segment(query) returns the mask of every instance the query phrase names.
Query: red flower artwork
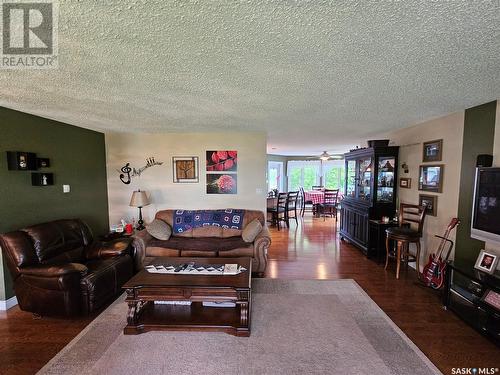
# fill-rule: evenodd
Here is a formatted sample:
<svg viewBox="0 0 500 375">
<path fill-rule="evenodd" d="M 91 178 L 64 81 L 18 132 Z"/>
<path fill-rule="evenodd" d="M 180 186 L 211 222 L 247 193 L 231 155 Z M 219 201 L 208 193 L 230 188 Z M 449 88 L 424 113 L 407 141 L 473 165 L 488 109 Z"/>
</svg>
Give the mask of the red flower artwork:
<svg viewBox="0 0 500 375">
<path fill-rule="evenodd" d="M 232 190 L 235 186 L 236 184 L 233 178 L 229 175 L 223 175 L 217 180 L 217 184 L 220 190 L 224 192 L 228 192 Z"/>
<path fill-rule="evenodd" d="M 207 174 L 207 194 L 237 194 L 237 174 Z"/>
<path fill-rule="evenodd" d="M 206 168 L 207 172 L 222 172 L 229 171 L 233 172 L 237 171 L 237 151 L 206 151 Z"/>
</svg>

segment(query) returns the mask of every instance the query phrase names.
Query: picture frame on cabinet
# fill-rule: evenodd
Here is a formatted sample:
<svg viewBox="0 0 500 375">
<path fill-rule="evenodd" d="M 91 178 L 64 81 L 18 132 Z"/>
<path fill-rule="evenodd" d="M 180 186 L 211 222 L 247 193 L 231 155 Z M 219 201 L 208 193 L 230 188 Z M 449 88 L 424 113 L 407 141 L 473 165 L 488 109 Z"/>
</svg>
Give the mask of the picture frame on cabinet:
<svg viewBox="0 0 500 375">
<path fill-rule="evenodd" d="M 493 274 L 497 267 L 499 259 L 498 255 L 492 252 L 484 250 L 481 250 L 475 264 L 474 268 L 489 274 Z"/>
</svg>

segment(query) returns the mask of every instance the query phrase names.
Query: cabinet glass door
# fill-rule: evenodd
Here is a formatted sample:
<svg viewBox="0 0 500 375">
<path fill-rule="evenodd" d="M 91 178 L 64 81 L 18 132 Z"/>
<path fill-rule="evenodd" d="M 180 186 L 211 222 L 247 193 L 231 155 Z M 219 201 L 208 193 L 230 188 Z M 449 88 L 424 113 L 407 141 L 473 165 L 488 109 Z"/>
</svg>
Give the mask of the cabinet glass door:
<svg viewBox="0 0 500 375">
<path fill-rule="evenodd" d="M 377 195 L 377 202 L 384 203 L 392 203 L 394 198 L 395 172 L 395 158 L 393 157 L 378 158 Z"/>
<path fill-rule="evenodd" d="M 347 160 L 346 177 L 346 191 L 345 195 L 351 198 L 355 198 L 356 192 L 356 161 L 354 160 L 349 160 L 348 162 Z"/>
<path fill-rule="evenodd" d="M 359 159 L 358 175 L 359 181 L 358 188 L 359 186 L 358 195 L 358 199 L 371 200 L 371 189 L 372 171 L 373 167 L 371 158 L 365 158 Z"/>
</svg>

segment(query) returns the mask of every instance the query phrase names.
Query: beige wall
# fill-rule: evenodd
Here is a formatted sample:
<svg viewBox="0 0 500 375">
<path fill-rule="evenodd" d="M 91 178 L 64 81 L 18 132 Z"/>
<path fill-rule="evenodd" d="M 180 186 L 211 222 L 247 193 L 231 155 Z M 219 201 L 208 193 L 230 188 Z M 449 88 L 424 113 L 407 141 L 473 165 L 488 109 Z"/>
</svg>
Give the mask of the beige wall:
<svg viewBox="0 0 500 375">
<path fill-rule="evenodd" d="M 422 241 L 422 259 L 430 252 L 435 252 L 440 240 L 433 238 L 436 233 L 442 235 L 452 217 L 456 217 L 458 212 L 458 203 L 462 150 L 464 119 L 464 112 L 460 112 L 439 118 L 407 128 L 392 132 L 386 135 L 391 140 L 391 144 L 400 145 L 399 161 L 400 161 L 399 177 L 411 177 L 411 189 L 399 189 L 399 197 L 401 202 L 418 204 L 420 194 L 438 195 L 437 217 L 427 216 L 425 220 L 424 235 Z M 438 164 L 445 164 L 443 193 L 431 193 L 418 191 L 419 167 L 422 163 L 423 142 L 443 139 L 443 160 Z M 400 166 L 405 162 L 409 165 L 409 174 L 404 173 Z"/>
<path fill-rule="evenodd" d="M 151 196 L 152 205 L 142 208 L 145 222 L 151 221 L 157 210 L 169 208 L 200 209 L 223 208 L 242 208 L 266 210 L 266 135 L 262 133 L 183 133 L 151 134 L 107 133 L 106 141 L 110 225 L 118 223 L 121 218 L 137 218 L 139 210 L 128 206 L 132 192 L 138 189 L 147 191 Z M 238 193 L 234 195 L 206 195 L 205 153 L 208 150 L 238 150 Z M 172 156 L 198 156 L 200 164 L 200 183 L 178 184 L 172 182 Z M 125 163 L 130 162 L 131 166 L 138 168 L 144 165 L 147 157 L 154 157 L 156 161 L 162 161 L 163 165 L 149 168 L 139 177 L 133 178 L 131 184 L 125 185 L 120 180 L 118 171 Z"/>
</svg>

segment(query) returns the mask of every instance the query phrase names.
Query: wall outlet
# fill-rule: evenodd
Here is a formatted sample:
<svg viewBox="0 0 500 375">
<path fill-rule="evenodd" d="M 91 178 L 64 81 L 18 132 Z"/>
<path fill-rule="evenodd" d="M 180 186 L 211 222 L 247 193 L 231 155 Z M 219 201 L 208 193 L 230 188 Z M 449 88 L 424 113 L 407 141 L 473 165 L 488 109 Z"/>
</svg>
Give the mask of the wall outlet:
<svg viewBox="0 0 500 375">
<path fill-rule="evenodd" d="M 63 193 L 69 193 L 70 191 L 70 185 L 63 185 Z"/>
</svg>

